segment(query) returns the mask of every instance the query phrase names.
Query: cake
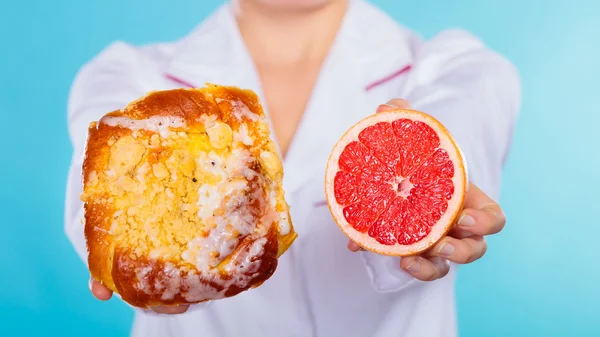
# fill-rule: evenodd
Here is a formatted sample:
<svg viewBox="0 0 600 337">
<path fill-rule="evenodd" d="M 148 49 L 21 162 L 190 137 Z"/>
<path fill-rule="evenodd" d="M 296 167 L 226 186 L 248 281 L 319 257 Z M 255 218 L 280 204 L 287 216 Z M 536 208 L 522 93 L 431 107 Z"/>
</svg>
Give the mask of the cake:
<svg viewBox="0 0 600 337">
<path fill-rule="evenodd" d="M 198 89 L 178 89 L 153 92 L 127 105 L 124 109 L 111 112 L 89 125 L 83 169 L 83 191 L 85 234 L 91 275 L 133 306 L 145 308 L 161 305 L 191 304 L 233 296 L 263 283 L 275 272 L 278 259 L 290 246 L 296 237 L 282 187 L 283 171 L 281 159 L 270 135 L 269 126 L 258 98 L 252 91 L 231 87 L 208 85 Z"/>
</svg>

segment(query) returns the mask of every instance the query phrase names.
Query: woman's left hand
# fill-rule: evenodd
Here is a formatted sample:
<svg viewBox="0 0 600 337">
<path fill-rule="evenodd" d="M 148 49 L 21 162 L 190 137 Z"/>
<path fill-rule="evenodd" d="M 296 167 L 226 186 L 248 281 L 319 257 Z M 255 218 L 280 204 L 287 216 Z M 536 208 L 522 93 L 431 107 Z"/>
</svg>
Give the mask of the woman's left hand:
<svg viewBox="0 0 600 337">
<path fill-rule="evenodd" d="M 499 205 L 490 198 L 475 185 L 470 183 L 466 196 L 464 208 L 455 227 L 433 247 L 420 255 L 401 258 L 400 266 L 414 277 L 423 281 L 432 281 L 444 277 L 449 271 L 449 261 L 461 264 L 470 263 L 479 259 L 486 253 L 487 245 L 484 236 L 495 234 L 502 230 L 506 220 L 503 212 Z M 409 108 L 408 102 L 398 99 L 394 99 L 379 107 L 377 112 L 401 108 Z M 348 248 L 355 252 L 361 249 L 355 242 L 349 241 Z"/>
</svg>

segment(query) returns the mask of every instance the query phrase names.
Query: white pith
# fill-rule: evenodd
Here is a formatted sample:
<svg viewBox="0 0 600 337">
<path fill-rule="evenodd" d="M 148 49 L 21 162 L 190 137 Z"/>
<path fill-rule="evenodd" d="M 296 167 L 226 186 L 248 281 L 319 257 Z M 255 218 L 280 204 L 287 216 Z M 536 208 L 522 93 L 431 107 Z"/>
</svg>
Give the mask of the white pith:
<svg viewBox="0 0 600 337">
<path fill-rule="evenodd" d="M 444 126 L 432 117 L 420 112 L 409 110 L 395 110 L 397 111 L 384 112 L 368 117 L 359 122 L 347 131 L 335 145 L 328 160 L 325 179 L 325 187 L 327 202 L 332 215 L 343 232 L 352 240 L 364 248 L 381 254 L 399 256 L 411 255 L 426 250 L 444 236 L 454 223 L 463 205 L 464 197 L 467 187 L 467 167 L 460 149 Z M 411 245 L 402 245 L 397 243 L 393 245 L 385 245 L 380 243 L 366 233 L 362 233 L 356 230 L 348 223 L 343 215 L 343 207 L 336 202 L 334 190 L 334 181 L 336 173 L 340 170 L 338 162 L 341 154 L 349 143 L 358 139 L 358 134 L 367 127 L 382 122 L 391 122 L 403 118 L 423 122 L 433 128 L 440 140 L 440 148 L 445 149 L 454 164 L 454 175 L 452 179 L 454 186 L 454 194 L 448 202 L 447 210 L 433 227 L 428 235 L 421 240 Z"/>
</svg>

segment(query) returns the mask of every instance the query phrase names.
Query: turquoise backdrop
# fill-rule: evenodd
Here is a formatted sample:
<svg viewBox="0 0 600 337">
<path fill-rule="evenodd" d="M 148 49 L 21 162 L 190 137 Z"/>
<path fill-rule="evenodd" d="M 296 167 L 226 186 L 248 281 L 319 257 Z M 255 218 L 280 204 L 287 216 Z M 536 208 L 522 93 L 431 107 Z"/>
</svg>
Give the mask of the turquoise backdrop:
<svg viewBox="0 0 600 337">
<path fill-rule="evenodd" d="M 600 174 L 598 80 L 600 73 L 600 1 L 438 0 L 381 0 L 376 2 L 404 24 L 428 37 L 447 27 L 461 26 L 480 36 L 492 47 L 507 55 L 519 68 L 523 83 L 523 107 L 505 174 L 501 201 L 509 220 L 504 233 L 489 239 L 490 249 L 484 259 L 461 269 L 457 288 L 461 336 L 600 336 L 600 271 L 597 241 L 600 234 L 599 208 Z M 62 219 L 65 183 L 71 152 L 66 129 L 66 99 L 71 82 L 78 68 L 116 38 L 137 44 L 176 39 L 190 30 L 220 3 L 214 0 L 70 0 L 4 1 L 0 7 L 0 108 L 1 117 L 0 128 L 0 209 L 0 336 L 126 336 L 132 319 L 132 312 L 117 300 L 101 303 L 92 299 L 87 287 L 88 274 L 63 233 Z"/>
</svg>

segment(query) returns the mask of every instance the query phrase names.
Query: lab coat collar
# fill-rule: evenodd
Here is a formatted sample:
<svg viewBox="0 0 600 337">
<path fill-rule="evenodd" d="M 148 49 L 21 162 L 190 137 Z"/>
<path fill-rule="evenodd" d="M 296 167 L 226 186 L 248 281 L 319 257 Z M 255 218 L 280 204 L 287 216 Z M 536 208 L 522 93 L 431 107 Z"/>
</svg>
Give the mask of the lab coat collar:
<svg viewBox="0 0 600 337">
<path fill-rule="evenodd" d="M 234 7 L 231 3 L 220 7 L 194 30 L 176 43 L 174 54 L 165 70 L 165 75 L 186 84 L 201 86 L 206 82 L 253 88 L 256 84 L 256 76 L 247 76 L 251 73 L 256 74 L 255 67 L 241 37 L 235 18 Z M 339 51 L 336 63 L 343 63 L 352 69 L 356 80 L 366 88 L 376 82 L 411 64 L 413 59 L 411 48 L 411 33 L 399 25 L 384 12 L 363 0 L 349 0 L 349 6 L 335 44 Z"/>
<path fill-rule="evenodd" d="M 240 87 L 247 87 L 246 83 L 239 83 L 250 73 L 254 66 L 246 63 L 250 62 L 247 52 L 237 26 L 231 5 L 227 4 L 220 7 L 189 34 L 175 44 L 175 51 L 165 71 L 165 75 L 185 86 L 201 87 L 207 82 L 223 85 L 232 85 Z"/>
</svg>

